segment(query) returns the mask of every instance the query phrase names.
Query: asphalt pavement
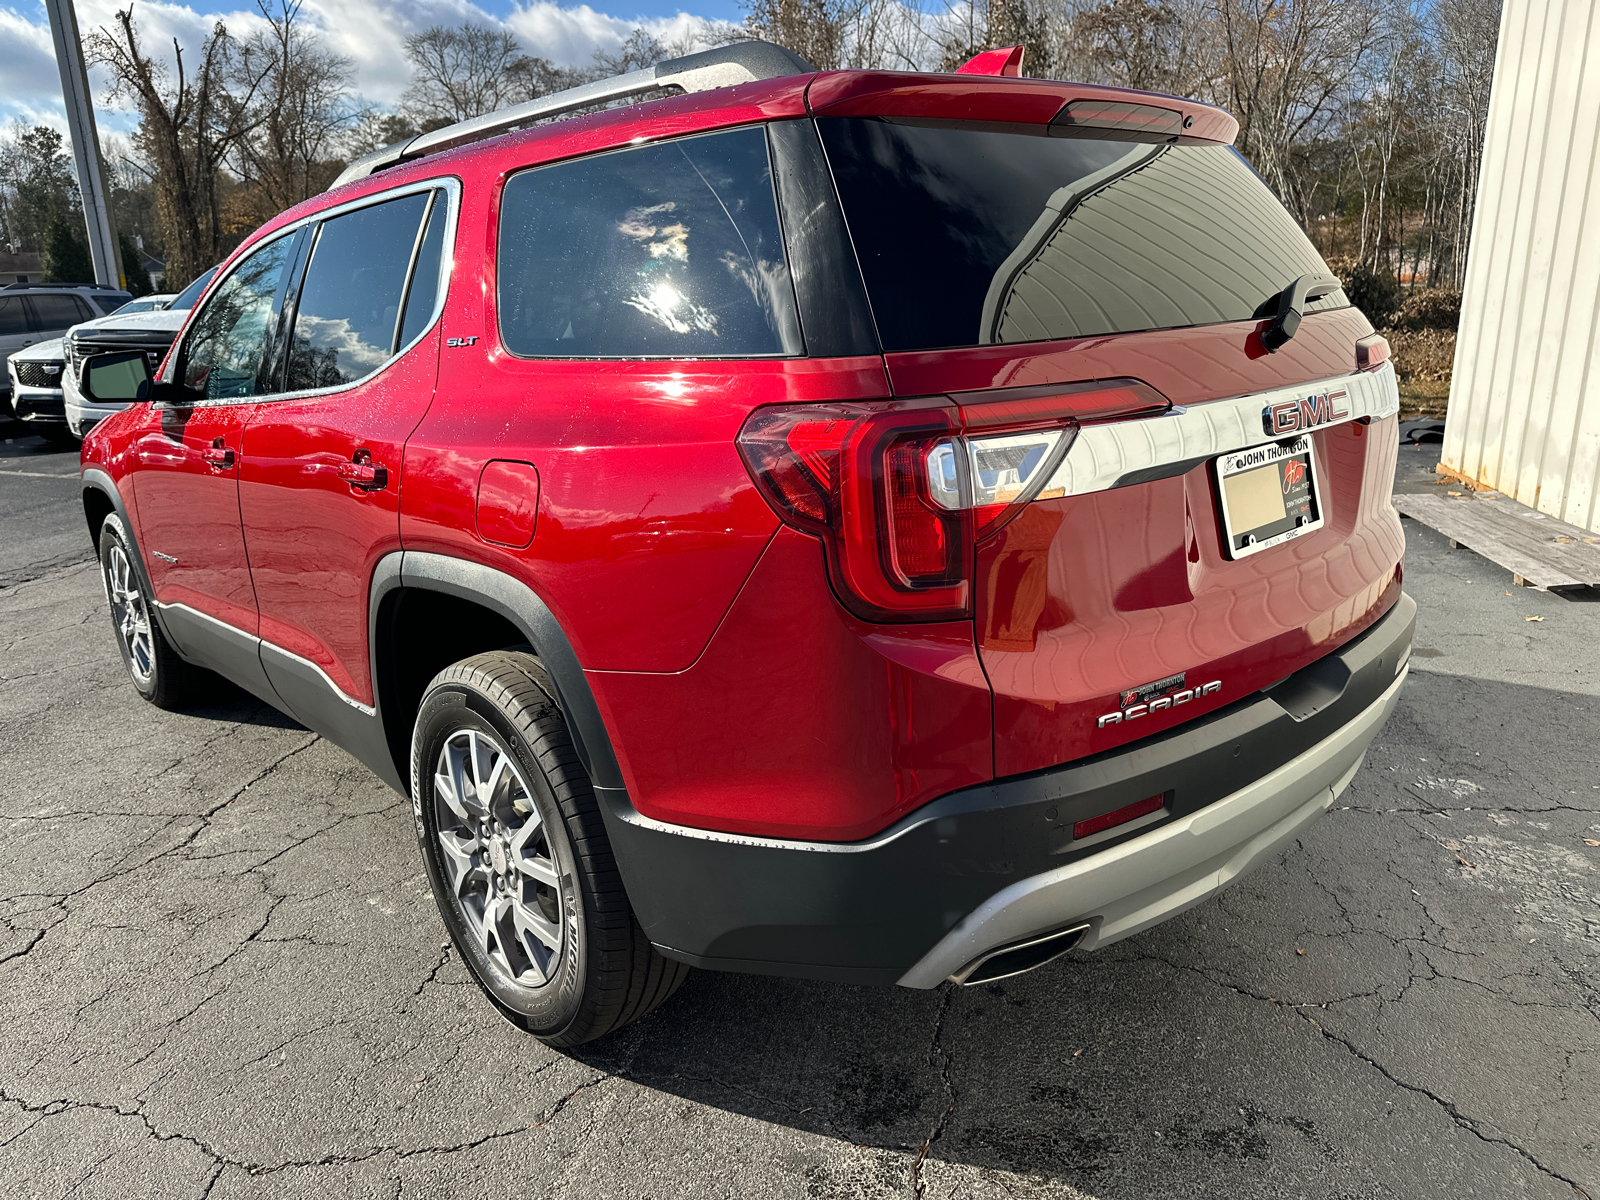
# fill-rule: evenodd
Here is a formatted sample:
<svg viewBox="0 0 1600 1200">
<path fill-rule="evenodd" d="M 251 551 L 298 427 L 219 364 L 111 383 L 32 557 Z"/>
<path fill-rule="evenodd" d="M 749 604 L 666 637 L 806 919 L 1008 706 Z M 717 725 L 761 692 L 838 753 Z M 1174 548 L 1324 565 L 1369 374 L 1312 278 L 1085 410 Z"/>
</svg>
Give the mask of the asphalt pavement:
<svg viewBox="0 0 1600 1200">
<path fill-rule="evenodd" d="M 699 972 L 649 1020 L 577 1052 L 553 1052 L 499 1020 L 449 951 L 421 870 L 405 802 L 338 749 L 230 688 L 185 715 L 147 706 L 124 680 L 70 473 L 73 457 L 22 438 L 0 448 L 0 1197 L 742 1197 L 1444 1198 L 1600 1196 L 1600 847 L 1600 684 L 1600 604 L 1513 588 L 1507 573 L 1408 520 L 1407 587 L 1420 604 L 1416 659 L 1399 708 L 1336 809 L 1282 859 L 1190 913 L 1135 938 L 995 985 L 921 993 Z M 1401 487 L 1426 487 L 1437 446 L 1402 452 Z"/>
</svg>

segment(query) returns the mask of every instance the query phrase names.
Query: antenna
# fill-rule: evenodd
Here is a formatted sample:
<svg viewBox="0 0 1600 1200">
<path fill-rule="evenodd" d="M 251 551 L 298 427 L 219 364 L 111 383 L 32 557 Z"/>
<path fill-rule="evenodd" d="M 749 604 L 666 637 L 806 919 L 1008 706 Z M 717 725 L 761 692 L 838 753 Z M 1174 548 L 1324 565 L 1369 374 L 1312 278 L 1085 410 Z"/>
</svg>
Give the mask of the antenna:
<svg viewBox="0 0 1600 1200">
<path fill-rule="evenodd" d="M 816 69 L 789 50 L 768 42 L 748 40 L 708 50 L 545 96 L 404 140 L 356 159 L 333 181 L 329 190 L 395 165 L 510 131 L 549 118 L 662 89 L 693 93 L 765 79 L 815 73 Z"/>
</svg>

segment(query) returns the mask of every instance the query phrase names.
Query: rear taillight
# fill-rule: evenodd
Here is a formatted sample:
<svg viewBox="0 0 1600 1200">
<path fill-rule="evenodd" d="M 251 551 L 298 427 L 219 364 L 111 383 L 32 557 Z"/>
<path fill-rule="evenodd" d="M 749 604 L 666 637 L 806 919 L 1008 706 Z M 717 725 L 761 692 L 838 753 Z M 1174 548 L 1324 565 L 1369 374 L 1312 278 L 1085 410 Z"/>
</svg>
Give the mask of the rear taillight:
<svg viewBox="0 0 1600 1200">
<path fill-rule="evenodd" d="M 1080 421 L 1165 410 L 1168 402 L 1144 385 L 1127 380 L 1089 384 L 898 401 L 768 406 L 753 411 L 738 436 L 739 451 L 759 489 L 784 522 L 824 540 L 832 582 L 842 601 L 856 614 L 871 621 L 943 620 L 970 617 L 975 544 L 1001 529 L 1029 502 L 1052 495 L 1047 486 L 1072 444 Z"/>
<path fill-rule="evenodd" d="M 771 406 L 756 410 L 747 420 L 737 440 L 746 466 L 768 501 L 786 522 L 825 540 L 831 576 L 841 597 L 855 613 L 870 620 L 943 619 L 968 615 L 970 605 L 971 514 L 942 504 L 932 496 L 928 467 L 930 456 L 960 433 L 959 409 L 947 400 Z"/>
</svg>

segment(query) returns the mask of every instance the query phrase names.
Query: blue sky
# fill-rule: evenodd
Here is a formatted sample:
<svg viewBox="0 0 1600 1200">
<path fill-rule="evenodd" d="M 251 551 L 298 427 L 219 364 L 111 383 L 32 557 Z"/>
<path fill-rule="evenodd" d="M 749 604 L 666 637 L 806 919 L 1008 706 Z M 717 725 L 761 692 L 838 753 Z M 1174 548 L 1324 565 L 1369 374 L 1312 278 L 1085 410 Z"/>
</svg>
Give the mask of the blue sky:
<svg viewBox="0 0 1600 1200">
<path fill-rule="evenodd" d="M 436 24 L 499 23 L 512 31 L 530 51 L 566 66 L 588 62 L 596 49 L 614 49 L 639 24 L 663 39 L 683 38 L 716 21 L 742 22 L 743 14 L 735 0 L 694 0 L 693 9 L 665 0 L 620 0 L 616 5 L 563 4 L 547 0 L 305 0 L 303 16 L 322 29 L 329 44 L 353 60 L 356 90 L 370 102 L 387 107 L 396 101 L 409 76 L 401 47 L 405 34 Z M 63 126 L 59 81 L 45 8 L 39 0 L 0 0 L 0 121 Z M 147 48 L 170 46 L 175 36 L 186 48 L 196 48 L 219 16 L 236 32 L 259 20 L 251 0 L 135 0 L 135 20 Z M 80 28 L 85 37 L 95 28 L 109 24 L 129 0 L 75 0 Z M 104 81 L 92 78 L 101 132 L 126 132 L 136 123 L 132 113 L 119 112 L 105 102 Z"/>
</svg>

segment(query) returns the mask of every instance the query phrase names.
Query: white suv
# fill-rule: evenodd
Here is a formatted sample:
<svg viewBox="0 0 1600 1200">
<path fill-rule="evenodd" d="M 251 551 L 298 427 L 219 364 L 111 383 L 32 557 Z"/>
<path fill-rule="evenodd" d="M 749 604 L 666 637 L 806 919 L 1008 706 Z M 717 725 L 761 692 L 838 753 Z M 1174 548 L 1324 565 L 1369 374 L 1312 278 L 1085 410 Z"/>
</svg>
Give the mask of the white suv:
<svg viewBox="0 0 1600 1200">
<path fill-rule="evenodd" d="M 72 326 L 64 340 L 66 369 L 61 373 L 66 424 L 72 435 L 81 439 L 88 430 L 111 413 L 127 407 L 126 403 L 87 400 L 80 391 L 78 375 L 83 360 L 88 354 L 137 350 L 146 353 L 152 372 L 165 356 L 169 347 L 216 271 L 215 266 L 194 280 L 165 307 L 151 311 L 121 311 Z"/>
</svg>

